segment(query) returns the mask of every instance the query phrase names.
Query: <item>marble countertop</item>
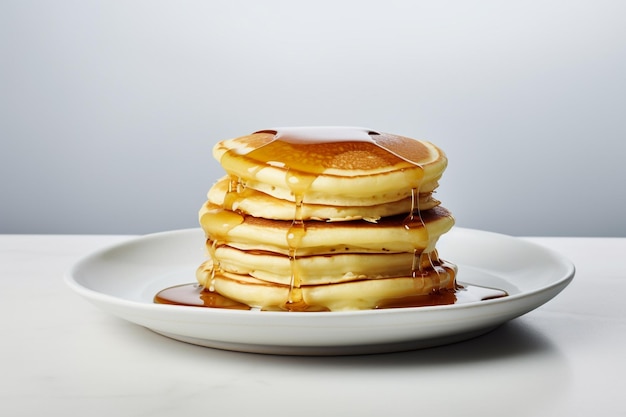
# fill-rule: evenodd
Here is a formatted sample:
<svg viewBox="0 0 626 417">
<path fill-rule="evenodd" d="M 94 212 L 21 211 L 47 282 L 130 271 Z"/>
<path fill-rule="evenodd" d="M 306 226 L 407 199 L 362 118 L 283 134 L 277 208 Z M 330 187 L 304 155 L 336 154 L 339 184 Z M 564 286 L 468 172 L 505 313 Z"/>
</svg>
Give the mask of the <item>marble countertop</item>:
<svg viewBox="0 0 626 417">
<path fill-rule="evenodd" d="M 128 239 L 132 236 L 92 235 L 0 235 L 0 323 L 2 328 L 0 394 L 0 416 L 68 415 L 111 416 L 182 416 L 197 413 L 224 416 L 416 416 L 626 416 L 626 404 L 621 397 L 626 366 L 624 354 L 626 347 L 626 238 L 566 238 L 540 237 L 524 238 L 558 251 L 575 263 L 577 271 L 573 282 L 553 300 L 481 337 L 451 345 L 399 353 L 340 357 L 297 357 L 230 352 L 181 343 L 105 313 L 71 291 L 63 281 L 63 275 L 77 260 L 97 249 Z"/>
</svg>

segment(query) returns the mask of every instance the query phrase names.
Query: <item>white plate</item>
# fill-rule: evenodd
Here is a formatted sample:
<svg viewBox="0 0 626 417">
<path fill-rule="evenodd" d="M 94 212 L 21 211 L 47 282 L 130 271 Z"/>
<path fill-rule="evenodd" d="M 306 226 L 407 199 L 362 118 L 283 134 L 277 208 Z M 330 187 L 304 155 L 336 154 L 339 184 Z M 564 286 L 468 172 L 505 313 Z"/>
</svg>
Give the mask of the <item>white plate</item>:
<svg viewBox="0 0 626 417">
<path fill-rule="evenodd" d="M 195 269 L 204 259 L 204 233 L 199 229 L 189 229 L 146 235 L 99 251 L 79 261 L 64 277 L 70 287 L 105 311 L 174 339 L 203 346 L 240 351 L 279 354 L 322 355 L 377 353 L 428 347 L 460 341 L 486 333 L 503 323 L 541 306 L 562 291 L 573 278 L 575 269 L 571 262 L 550 250 L 521 239 L 499 234 L 457 227 L 440 239 L 438 246 L 440 256 L 459 265 L 459 282 L 503 289 L 511 295 L 504 298 L 453 305 L 344 312 L 265 312 L 154 304 L 152 300 L 157 292 L 169 286 L 195 282 Z"/>
</svg>

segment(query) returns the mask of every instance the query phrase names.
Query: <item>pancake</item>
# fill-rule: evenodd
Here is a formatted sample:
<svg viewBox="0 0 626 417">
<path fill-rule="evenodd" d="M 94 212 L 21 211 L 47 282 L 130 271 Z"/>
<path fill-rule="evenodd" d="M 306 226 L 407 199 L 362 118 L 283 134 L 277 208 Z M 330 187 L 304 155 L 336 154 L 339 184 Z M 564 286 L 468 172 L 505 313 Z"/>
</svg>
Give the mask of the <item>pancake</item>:
<svg viewBox="0 0 626 417">
<path fill-rule="evenodd" d="M 370 206 L 394 202 L 410 197 L 413 189 L 421 193 L 431 193 L 438 185 L 438 181 L 447 165 L 447 159 L 444 153 L 432 143 L 359 128 L 285 128 L 257 132 L 253 134 L 220 142 L 214 148 L 213 154 L 228 174 L 237 180 L 236 187 L 243 187 L 256 190 L 280 199 L 295 202 L 301 197 L 303 203 L 339 206 Z"/>
<path fill-rule="evenodd" d="M 295 209 L 295 202 L 277 198 L 251 188 L 243 187 L 238 193 L 229 196 L 230 177 L 222 177 L 210 190 L 207 196 L 209 202 L 216 205 L 223 206 L 228 202 L 230 209 L 237 212 L 270 219 L 283 220 L 293 220 Z M 414 204 L 412 197 L 408 196 L 396 201 L 368 206 L 342 206 L 307 203 L 302 208 L 301 215 L 303 220 L 340 221 L 358 220 L 362 219 L 373 222 L 383 217 L 392 216 L 409 212 Z M 431 192 L 418 194 L 417 201 L 419 210 L 426 210 L 437 206 L 441 203 L 433 197 Z"/>
<path fill-rule="evenodd" d="M 410 276 L 412 272 L 413 253 L 342 253 L 331 256 L 321 255 L 300 256 L 297 259 L 301 285 L 312 285 L 329 284 L 364 279 L 377 279 L 404 276 Z M 266 282 L 284 285 L 290 285 L 293 265 L 288 257 L 268 251 L 253 250 L 241 250 L 228 245 L 220 245 L 215 248 L 215 255 L 220 263 L 220 270 L 234 274 L 247 275 Z M 213 265 L 210 259 L 208 264 L 203 265 L 201 273 L 210 273 Z M 204 277 L 200 279 L 207 287 L 210 283 Z"/>
<path fill-rule="evenodd" d="M 199 222 L 206 234 L 207 261 L 197 269 L 197 281 L 207 290 L 258 309 L 300 311 L 369 309 L 402 304 L 405 298 L 426 297 L 441 292 L 452 294 L 455 288 L 456 266 L 440 259 L 436 247 L 437 240 L 454 226 L 454 217 L 432 196 L 448 163 L 445 154 L 432 143 L 361 128 L 282 128 L 259 131 L 249 135 L 222 141 L 215 145 L 212 153 L 228 174 L 212 186 L 199 213 Z"/>
<path fill-rule="evenodd" d="M 295 297 L 293 287 L 286 285 L 277 285 L 246 275 L 231 274 L 224 272 L 217 274 L 213 279 L 211 285 L 212 290 L 232 299 L 243 303 L 254 308 L 259 308 L 265 310 L 284 310 L 286 305 L 293 304 L 292 310 L 315 311 L 338 311 L 383 308 L 387 305 L 395 303 L 402 304 L 404 299 L 410 299 L 416 297 L 423 297 L 445 288 L 454 288 L 454 276 L 441 267 L 441 269 L 433 269 L 422 275 L 415 277 L 410 276 L 375 279 L 364 279 L 347 281 L 331 285 L 314 285 L 300 286 Z M 202 278 L 209 280 L 208 274 L 198 274 Z"/>
<path fill-rule="evenodd" d="M 454 221 L 450 212 L 441 206 L 422 212 L 419 218 L 411 218 L 404 215 L 386 217 L 375 223 L 366 221 L 332 222 L 306 221 L 297 227 L 290 221 L 273 220 L 236 213 L 207 202 L 200 211 L 200 225 L 212 240 L 245 250 L 264 250 L 288 256 L 291 250 L 295 250 L 300 257 L 315 254 L 331 255 L 337 253 L 362 252 L 369 253 L 390 253 L 422 251 L 432 251 L 438 238 L 452 227 Z M 290 241 L 289 234 L 301 234 L 296 245 Z"/>
<path fill-rule="evenodd" d="M 419 269 L 428 274 L 433 267 L 442 263 L 439 259 L 436 251 L 420 253 L 416 259 L 414 253 L 344 253 L 329 255 L 318 255 L 300 256 L 295 260 L 301 286 L 322 285 L 362 280 L 374 280 L 419 275 L 413 269 L 413 262 L 421 263 Z M 242 250 L 226 245 L 221 245 L 214 248 L 215 252 L 215 258 L 220 261 L 219 270 L 223 273 L 253 277 L 268 284 L 291 285 L 294 259 L 267 251 Z M 201 265 L 198 270 L 200 283 L 207 287 L 211 286 L 210 278 L 214 265 L 211 259 Z"/>
</svg>

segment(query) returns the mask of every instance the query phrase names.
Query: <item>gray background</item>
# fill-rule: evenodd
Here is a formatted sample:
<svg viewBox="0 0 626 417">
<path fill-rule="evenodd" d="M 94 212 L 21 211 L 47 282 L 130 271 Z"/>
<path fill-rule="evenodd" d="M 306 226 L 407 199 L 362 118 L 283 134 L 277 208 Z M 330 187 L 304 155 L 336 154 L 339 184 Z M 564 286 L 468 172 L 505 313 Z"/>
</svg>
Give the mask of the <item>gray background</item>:
<svg viewBox="0 0 626 417">
<path fill-rule="evenodd" d="M 274 126 L 313 125 L 356 125 L 433 141 L 447 152 L 450 162 L 437 196 L 455 215 L 458 225 L 518 235 L 626 236 L 624 179 L 626 86 L 626 1 L 312 1 L 5 1 L 0 1 L 0 233 L 99 233 L 138 234 L 196 226 L 198 210 L 210 185 L 223 173 L 211 156 L 212 145 L 219 140 Z"/>
</svg>

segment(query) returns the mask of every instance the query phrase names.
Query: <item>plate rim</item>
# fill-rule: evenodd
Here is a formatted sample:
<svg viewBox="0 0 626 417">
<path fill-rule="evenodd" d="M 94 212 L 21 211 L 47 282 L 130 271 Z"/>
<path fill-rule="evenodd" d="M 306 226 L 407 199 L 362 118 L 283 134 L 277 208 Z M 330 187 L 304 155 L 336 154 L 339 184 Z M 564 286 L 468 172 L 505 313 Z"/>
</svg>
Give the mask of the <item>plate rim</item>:
<svg viewBox="0 0 626 417">
<path fill-rule="evenodd" d="M 138 236 L 102 247 L 80 258 L 65 272 L 64 281 L 75 292 L 106 312 L 175 340 L 214 348 L 256 353 L 299 355 L 338 355 L 380 353 L 436 346 L 460 341 L 486 333 L 506 322 L 529 312 L 551 300 L 570 284 L 576 272 L 575 264 L 555 250 L 525 239 L 499 233 L 454 226 L 455 233 L 462 233 L 489 239 L 505 239 L 544 254 L 559 274 L 552 280 L 535 288 L 497 299 L 449 305 L 326 312 L 296 312 L 213 309 L 194 306 L 166 305 L 120 297 L 90 288 L 77 277 L 83 269 L 112 251 L 117 251 L 143 244 L 152 239 L 182 238 L 195 233 L 201 238 L 203 232 L 198 228 L 177 229 Z M 248 337 L 226 331 L 228 318 L 232 325 L 247 329 L 270 326 L 280 342 L 267 341 L 265 336 Z M 312 340 L 313 335 L 305 341 L 288 339 L 287 329 L 295 329 L 300 333 L 302 328 L 310 330 L 327 342 Z M 394 336 L 387 341 L 380 336 L 365 336 L 362 332 L 365 327 L 384 331 Z M 350 343 L 351 338 L 368 339 L 361 343 Z M 459 315 L 464 313 L 468 319 L 459 321 Z M 336 336 L 341 329 L 350 334 Z M 171 330 L 175 324 L 185 330 Z M 467 263 L 459 263 L 460 266 L 477 266 Z M 434 329 L 430 319 L 441 328 Z"/>
</svg>

